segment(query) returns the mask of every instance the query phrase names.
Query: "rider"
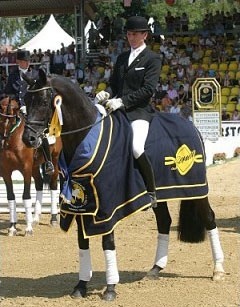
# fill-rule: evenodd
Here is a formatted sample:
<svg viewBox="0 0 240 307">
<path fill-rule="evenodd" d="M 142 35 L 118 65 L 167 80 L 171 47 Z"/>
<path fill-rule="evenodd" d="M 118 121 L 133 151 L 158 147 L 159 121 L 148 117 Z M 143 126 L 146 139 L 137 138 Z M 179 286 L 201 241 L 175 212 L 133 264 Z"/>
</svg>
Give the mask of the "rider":
<svg viewBox="0 0 240 307">
<path fill-rule="evenodd" d="M 145 144 L 147 137 L 151 120 L 153 116 L 154 112 L 150 104 L 150 100 L 155 91 L 159 79 L 161 63 L 160 56 L 147 48 L 145 41 L 148 35 L 149 29 L 147 20 L 143 17 L 139 16 L 133 16 L 128 19 L 126 23 L 127 37 L 131 49 L 120 54 L 117 59 L 110 81 L 110 92 L 104 91 L 99 92 L 96 97 L 100 103 L 107 100 L 106 108 L 114 111 L 120 108 L 125 110 L 127 116 L 131 124 L 133 135 L 133 155 L 138 164 L 139 170 L 142 176 L 151 199 L 152 206 L 155 206 L 157 202 L 156 195 L 156 190 L 154 174 L 151 163 L 145 151 Z M 115 98 L 110 99 L 110 96 Z"/>
<path fill-rule="evenodd" d="M 30 66 L 30 52 L 26 50 L 20 49 L 17 52 L 16 61 L 17 65 L 15 69 L 9 74 L 8 79 L 6 86 L 4 90 L 4 94 L 8 95 L 15 98 L 19 103 L 20 107 L 20 111 L 24 114 L 26 114 L 26 107 L 24 101 L 24 97 L 27 91 L 28 84 L 22 77 L 23 72 L 28 78 L 34 79 L 38 79 L 38 71 L 31 67 Z M 54 171 L 54 167 L 51 160 L 51 156 L 50 152 L 49 145 L 47 138 L 43 138 L 42 143 L 42 148 L 46 162 L 44 166 L 46 174 L 52 174 Z"/>
</svg>

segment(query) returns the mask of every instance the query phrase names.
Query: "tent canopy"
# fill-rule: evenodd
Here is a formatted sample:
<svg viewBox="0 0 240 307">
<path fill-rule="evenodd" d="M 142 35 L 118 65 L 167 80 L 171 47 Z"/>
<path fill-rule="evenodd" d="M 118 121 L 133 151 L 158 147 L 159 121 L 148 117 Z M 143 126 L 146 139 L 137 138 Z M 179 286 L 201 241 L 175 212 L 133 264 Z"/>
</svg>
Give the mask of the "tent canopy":
<svg viewBox="0 0 240 307">
<path fill-rule="evenodd" d="M 70 45 L 73 41 L 75 44 L 75 39 L 71 37 L 68 33 L 64 31 L 61 27 L 56 21 L 53 15 L 51 15 L 48 21 L 39 33 L 26 43 L 19 48 L 23 49 L 27 49 L 31 52 L 35 49 L 37 49 L 37 51 L 40 47 L 42 51 L 47 51 L 49 48 L 51 51 L 56 50 L 61 48 L 61 43 L 63 43 L 65 47 L 66 46 Z"/>
</svg>

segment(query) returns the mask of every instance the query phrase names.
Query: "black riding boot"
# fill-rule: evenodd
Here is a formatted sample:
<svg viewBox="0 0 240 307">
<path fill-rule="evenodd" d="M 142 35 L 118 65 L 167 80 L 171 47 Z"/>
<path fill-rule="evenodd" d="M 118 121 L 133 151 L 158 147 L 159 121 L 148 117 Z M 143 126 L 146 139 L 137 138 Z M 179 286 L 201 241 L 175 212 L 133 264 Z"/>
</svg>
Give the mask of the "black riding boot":
<svg viewBox="0 0 240 307">
<path fill-rule="evenodd" d="M 45 160 L 46 161 L 44 165 L 44 170 L 45 174 L 50 175 L 52 175 L 54 171 L 54 167 L 52 162 L 51 160 L 51 156 L 49 146 L 48 140 L 45 136 L 42 140 L 42 148 Z"/>
<path fill-rule="evenodd" d="M 151 199 L 151 207 L 156 207 L 157 204 L 156 189 L 154 174 L 151 163 L 149 159 L 145 153 L 144 153 L 136 160 L 138 164 L 139 170 L 142 176 L 148 192 Z"/>
</svg>

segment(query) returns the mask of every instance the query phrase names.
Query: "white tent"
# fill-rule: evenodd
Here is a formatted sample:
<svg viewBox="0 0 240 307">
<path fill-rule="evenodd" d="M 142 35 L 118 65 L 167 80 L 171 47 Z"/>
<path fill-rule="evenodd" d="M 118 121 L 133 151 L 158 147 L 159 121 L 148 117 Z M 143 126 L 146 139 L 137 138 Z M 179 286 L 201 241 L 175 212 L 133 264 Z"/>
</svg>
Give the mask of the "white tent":
<svg viewBox="0 0 240 307">
<path fill-rule="evenodd" d="M 43 52 L 49 49 L 52 50 L 50 51 L 56 50 L 61 48 L 61 43 L 63 43 L 65 47 L 66 46 L 70 45 L 73 41 L 75 44 L 75 39 L 71 37 L 68 33 L 64 31 L 56 21 L 53 15 L 51 15 L 48 21 L 39 33 L 26 43 L 19 48 L 24 49 L 28 49 L 31 53 L 34 49 L 38 49 L 41 48 Z"/>
</svg>

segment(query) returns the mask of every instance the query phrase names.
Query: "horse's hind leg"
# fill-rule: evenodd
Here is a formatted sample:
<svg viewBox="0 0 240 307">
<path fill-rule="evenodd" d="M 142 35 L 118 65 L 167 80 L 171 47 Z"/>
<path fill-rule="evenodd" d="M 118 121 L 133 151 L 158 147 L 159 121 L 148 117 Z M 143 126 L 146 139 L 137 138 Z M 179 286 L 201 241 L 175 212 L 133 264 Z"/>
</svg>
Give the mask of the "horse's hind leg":
<svg viewBox="0 0 240 307">
<path fill-rule="evenodd" d="M 168 257 L 169 235 L 171 223 L 172 222 L 170 214 L 167 206 L 167 202 L 161 202 L 163 203 L 158 203 L 157 207 L 152 209 L 154 210 L 155 216 L 157 224 L 158 231 L 157 246 L 154 264 L 151 270 L 147 273 L 147 277 L 153 279 L 158 278 L 160 270 L 164 269 L 166 267 L 168 258 Z"/>
<path fill-rule="evenodd" d="M 203 203 L 199 205 L 201 216 L 205 223 L 208 236 L 210 241 L 212 253 L 212 255 L 214 263 L 213 280 L 216 281 L 220 280 L 224 280 L 225 274 L 223 266 L 224 258 L 224 256 L 220 241 L 218 229 L 215 222 L 215 216 L 214 212 L 210 206 L 209 202 L 207 197 L 202 200 L 198 200 Z"/>
</svg>

